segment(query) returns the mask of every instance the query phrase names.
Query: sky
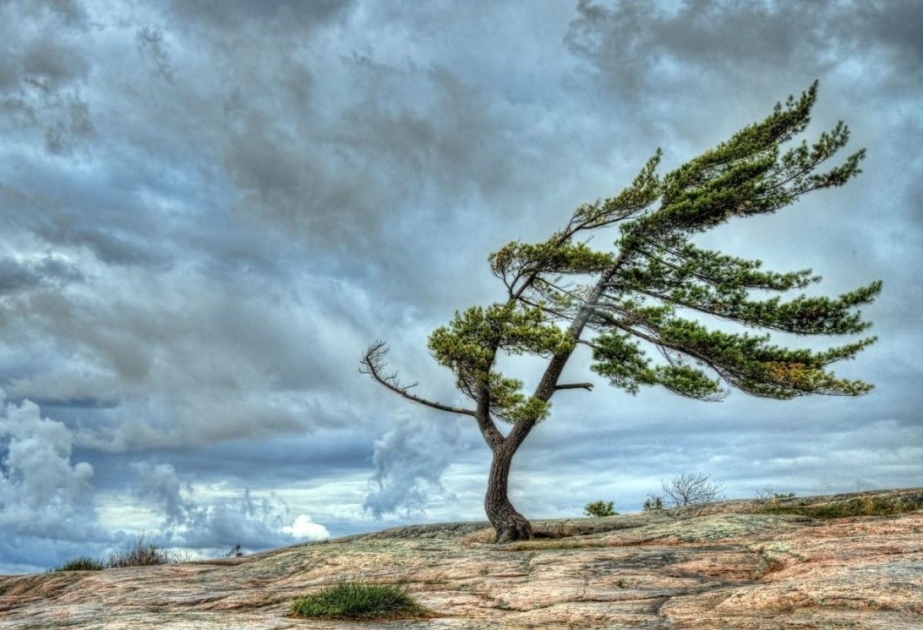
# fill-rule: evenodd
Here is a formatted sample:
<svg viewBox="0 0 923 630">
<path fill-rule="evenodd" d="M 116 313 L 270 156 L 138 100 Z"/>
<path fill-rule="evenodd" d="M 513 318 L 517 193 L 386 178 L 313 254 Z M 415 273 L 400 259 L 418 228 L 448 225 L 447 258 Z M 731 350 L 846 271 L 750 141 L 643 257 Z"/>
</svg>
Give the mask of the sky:
<svg viewBox="0 0 923 630">
<path fill-rule="evenodd" d="M 78 556 L 105 557 L 143 536 L 194 557 L 219 557 L 238 544 L 247 552 L 412 523 L 482 520 L 489 452 L 471 418 L 412 405 L 359 374 L 361 353 L 378 338 L 390 343 L 389 364 L 427 398 L 461 404 L 451 376 L 427 352 L 426 337 L 461 309 L 502 299 L 504 289 L 487 268 L 487 255 L 511 240 L 540 241 L 564 225 L 577 205 L 617 194 L 660 146 L 664 173 L 770 113 L 775 103 L 820 82 L 808 140 L 844 119 L 853 131 L 848 151 L 867 148 L 862 174 L 843 188 L 813 194 L 771 216 L 740 220 L 701 237 L 699 243 L 785 271 L 811 268 L 824 278 L 817 290 L 834 295 L 882 279 L 883 293 L 862 312 L 880 341 L 836 372 L 875 383 L 876 390 L 861 398 L 813 397 L 779 403 L 734 392 L 720 404 L 689 401 L 655 388 L 629 396 L 589 372 L 589 356 L 575 355 L 566 374 L 598 384 L 593 391 L 565 390 L 516 456 L 511 479 L 511 499 L 528 518 L 574 517 L 595 500 L 614 501 L 616 510 L 631 513 L 676 474 L 701 471 L 738 499 L 769 491 L 802 495 L 923 485 L 923 332 L 923 237 L 923 6 L 915 0 L 788 2 L 722 0 L 383 2 L 362 0 L 0 0 L 0 573 L 38 572 Z M 536 365 L 516 364 L 534 385 Z"/>
</svg>

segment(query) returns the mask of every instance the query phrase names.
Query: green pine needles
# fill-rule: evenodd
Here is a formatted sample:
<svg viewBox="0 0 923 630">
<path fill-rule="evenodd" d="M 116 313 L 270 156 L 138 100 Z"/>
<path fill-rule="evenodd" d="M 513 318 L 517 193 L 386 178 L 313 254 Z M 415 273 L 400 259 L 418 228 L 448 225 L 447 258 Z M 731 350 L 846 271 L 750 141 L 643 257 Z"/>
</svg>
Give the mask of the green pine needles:
<svg viewBox="0 0 923 630">
<path fill-rule="evenodd" d="M 882 287 L 877 281 L 837 297 L 790 296 L 820 281 L 810 270 L 775 272 L 763 268 L 762 263 L 703 248 L 693 240 L 698 234 L 734 220 L 775 212 L 814 190 L 842 186 L 858 173 L 864 150 L 851 154 L 835 166 L 823 168 L 848 143 L 849 129 L 841 122 L 812 143 L 793 141 L 808 126 L 817 91 L 816 83 L 798 98 L 790 97 L 761 122 L 746 127 L 721 144 L 663 176 L 656 173 L 661 155 L 658 149 L 628 188 L 611 198 L 578 207 L 564 227 L 541 243 L 511 242 L 489 256 L 491 271 L 503 283 L 506 295 L 499 303 L 458 312 L 450 323 L 433 331 L 428 346 L 435 359 L 453 372 L 459 391 L 474 402 L 474 408 L 449 406 L 416 396 L 384 369 L 385 343 L 372 344 L 363 359 L 364 372 L 407 399 L 441 410 L 473 416 L 496 458 L 488 490 L 488 516 L 501 535 L 500 522 L 515 530 L 513 538 L 531 534 L 505 498 L 508 461 L 536 423 L 548 417 L 552 395 L 561 389 L 591 389 L 591 383 L 558 383 L 566 363 L 579 346 L 590 349 L 593 370 L 615 386 L 635 395 L 641 387 L 659 385 L 682 396 L 705 401 L 721 400 L 732 387 L 761 398 L 788 399 L 811 394 L 856 396 L 873 388 L 863 381 L 837 378 L 830 365 L 851 358 L 875 341 L 874 337 L 858 338 L 826 350 L 792 349 L 773 343 L 770 332 L 809 336 L 857 335 L 869 329 L 857 308 L 872 302 Z M 533 355 L 547 360 L 544 374 L 530 394 L 523 389 L 523 383 L 496 370 L 499 353 Z M 590 238 L 607 227 L 617 235 L 610 251 L 591 249 Z M 498 432 L 496 421 L 514 425 L 508 436 Z M 708 321 L 721 320 L 738 326 L 709 327 Z"/>
<path fill-rule="evenodd" d="M 490 256 L 491 269 L 507 286 L 508 301 L 483 309 L 475 307 L 457 315 L 450 326 L 435 330 L 428 345 L 439 362 L 455 371 L 461 391 L 476 399 L 476 384 L 486 379 L 492 392 L 491 412 L 501 420 L 512 421 L 529 414 L 547 415 L 547 404 L 526 408 L 529 398 L 520 391 L 521 383 L 491 371 L 497 350 L 551 356 L 578 340 L 559 324 L 581 322 L 599 334 L 586 343 L 593 349 L 594 370 L 616 386 L 635 394 L 641 385 L 661 385 L 679 395 L 713 401 L 727 394 L 722 383 L 761 397 L 788 398 L 809 394 L 858 395 L 872 387 L 860 381 L 837 379 L 827 365 L 853 356 L 875 340 L 868 338 L 822 352 L 791 350 L 770 344 L 770 336 L 714 331 L 680 313 L 695 312 L 753 327 L 803 335 L 838 335 L 863 332 L 869 326 L 853 308 L 871 302 L 882 286 L 878 281 L 838 297 L 750 298 L 752 291 L 781 293 L 806 287 L 821 280 L 809 270 L 781 273 L 763 270 L 760 260 L 747 260 L 700 248 L 690 240 L 694 235 L 738 217 L 771 213 L 813 190 L 842 185 L 858 172 L 864 150 L 849 156 L 843 164 L 821 173 L 815 171 L 849 141 L 848 128 L 841 123 L 810 146 L 805 141 L 783 153 L 779 147 L 806 128 L 816 96 L 816 83 L 799 99 L 791 98 L 764 121 L 753 125 L 662 178 L 656 175 L 660 151 L 650 160 L 632 185 L 617 197 L 578 208 L 566 228 L 539 245 L 512 242 Z M 618 223 L 621 230 L 613 252 L 597 252 L 579 239 L 583 233 Z M 664 361 L 656 365 L 642 346 L 656 349 Z M 588 275 L 598 278 L 595 286 L 572 281 Z"/>
</svg>

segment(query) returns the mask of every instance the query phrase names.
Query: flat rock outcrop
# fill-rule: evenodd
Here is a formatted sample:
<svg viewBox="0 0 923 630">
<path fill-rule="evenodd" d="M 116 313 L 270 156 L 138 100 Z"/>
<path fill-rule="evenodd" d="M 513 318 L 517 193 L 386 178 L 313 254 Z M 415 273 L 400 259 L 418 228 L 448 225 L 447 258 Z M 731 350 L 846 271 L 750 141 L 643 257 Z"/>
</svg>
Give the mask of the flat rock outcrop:
<svg viewBox="0 0 923 630">
<path fill-rule="evenodd" d="M 694 629 L 843 628 L 897 630 L 923 627 L 923 488 L 825 497 L 723 502 L 709 506 L 594 519 L 536 521 L 536 540 L 498 546 L 489 543 L 491 531 L 482 523 L 406 527 L 325 542 L 305 544 L 240 558 L 158 566 L 0 577 L 0 630 L 87 628 L 114 630 L 349 628 L 661 628 Z M 291 601 L 344 578 L 405 584 L 416 600 L 436 613 L 431 619 L 351 622 L 294 619 L 288 616 Z"/>
</svg>

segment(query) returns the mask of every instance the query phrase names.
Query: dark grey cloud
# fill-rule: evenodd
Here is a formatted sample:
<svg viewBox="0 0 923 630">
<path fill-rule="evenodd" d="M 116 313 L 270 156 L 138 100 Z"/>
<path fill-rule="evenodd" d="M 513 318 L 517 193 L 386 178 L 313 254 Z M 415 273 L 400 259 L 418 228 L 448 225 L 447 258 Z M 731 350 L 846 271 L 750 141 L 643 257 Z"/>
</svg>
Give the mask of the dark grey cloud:
<svg viewBox="0 0 923 630">
<path fill-rule="evenodd" d="M 405 240 L 409 222 L 403 212 L 413 209 L 413 223 L 436 237 L 450 225 L 450 217 L 438 210 L 450 198 L 454 204 L 470 199 L 492 196 L 517 179 L 510 154 L 516 148 L 504 146 L 501 128 L 481 95 L 443 69 L 424 70 L 384 68 L 363 59 L 343 60 L 339 70 L 359 84 L 360 101 L 348 104 L 322 127 L 301 128 L 296 135 L 264 115 L 252 115 L 230 142 L 224 162 L 240 194 L 235 204 L 238 214 L 255 215 L 304 239 L 313 246 L 337 247 L 337 254 L 347 256 L 350 248 L 398 247 Z"/>
<path fill-rule="evenodd" d="M 43 189 L 43 178 L 52 177 L 46 168 L 39 167 L 18 177 L 16 184 L 0 182 L 0 203 L 17 210 L 0 214 L 0 224 L 11 230 L 25 231 L 62 251 L 66 248 L 87 248 L 99 262 L 106 264 L 120 265 L 167 266 L 172 262 L 169 256 L 173 244 L 166 242 L 152 218 L 145 215 L 144 209 L 128 199 L 110 199 L 65 178 L 56 182 L 55 190 Z M 79 252 L 67 252 L 75 258 L 79 257 Z"/>
<path fill-rule="evenodd" d="M 310 2 L 303 2 L 296 0 L 203 0 L 193 3 L 173 2 L 170 13 L 178 19 L 197 19 L 207 23 L 211 26 L 220 29 L 239 26 L 241 22 L 250 23 L 270 24 L 275 28 L 306 30 L 329 21 L 349 10 L 355 3 L 351 0 L 318 0 Z"/>
<path fill-rule="evenodd" d="M 911 1 L 859 3 L 846 0 L 817 3 L 750 3 L 708 0 L 691 0 L 670 8 L 654 1 L 601 3 L 581 0 L 577 8 L 579 17 L 572 22 L 568 40 L 572 50 L 591 59 L 607 77 L 626 90 L 626 96 L 643 96 L 635 90 L 652 87 L 663 81 L 674 82 L 685 73 L 685 81 L 723 76 L 725 81 L 739 80 L 752 73 L 766 73 L 759 83 L 772 83 L 771 77 L 824 75 L 840 66 L 846 73 L 855 55 L 887 56 L 881 65 L 893 79 L 906 80 L 908 75 L 918 75 L 923 49 L 911 33 L 923 26 L 919 5 Z"/>
<path fill-rule="evenodd" d="M 31 18 L 36 18 L 40 17 L 57 21 L 65 25 L 69 25 L 85 20 L 86 14 L 83 4 L 80 0 L 34 0 L 27 2 L 20 0 L 3 0 L 0 4 L 0 9 L 8 7 L 18 9 L 22 15 Z"/>
<path fill-rule="evenodd" d="M 86 27 L 80 5 L 74 2 L 7 2 L 0 5 L 0 40 L 5 43 L 0 70 L 0 127 L 7 138 L 28 137 L 36 132 L 42 134 L 46 150 L 52 154 L 69 155 L 76 149 L 85 147 L 96 133 L 89 106 L 81 91 L 91 71 L 91 61 L 83 46 Z"/>
<path fill-rule="evenodd" d="M 0 297 L 25 291 L 47 285 L 61 285 L 80 280 L 84 277 L 79 270 L 66 261 L 48 255 L 38 260 L 22 261 L 11 259 L 0 259 Z"/>
<path fill-rule="evenodd" d="M 138 49 L 141 53 L 153 66 L 157 75 L 167 82 L 172 84 L 174 80 L 168 47 L 164 37 L 164 31 L 160 28 L 145 26 L 137 31 L 136 36 Z"/>
<path fill-rule="evenodd" d="M 90 69 L 89 61 L 79 48 L 66 46 L 63 42 L 41 38 L 28 42 L 22 52 L 20 62 L 25 81 L 39 86 L 43 89 L 51 89 L 56 86 L 66 84 L 76 79 L 82 79 L 86 77 Z"/>
<path fill-rule="evenodd" d="M 888 62 L 896 69 L 891 77 L 893 83 L 912 93 L 918 91 L 923 59 L 923 46 L 918 35 L 923 25 L 923 15 L 918 4 L 910 0 L 898 0 L 894 2 L 856 3 L 852 6 L 859 17 L 853 29 L 846 26 L 844 36 L 852 35 L 854 50 L 860 51 L 867 47 L 884 49 L 888 57 Z"/>
<path fill-rule="evenodd" d="M 85 26 L 77 18 L 79 13 L 76 3 L 29 2 L 10 1 L 0 3 L 0 32 L 3 36 L 4 54 L 0 60 L 0 102 L 6 111 L 14 111 L 19 108 L 35 113 L 26 101 L 30 97 L 41 97 L 62 88 L 72 87 L 87 76 L 90 70 L 90 60 L 79 46 L 77 34 L 82 33 Z"/>
<path fill-rule="evenodd" d="M 353 370 L 330 368 L 356 362 L 366 342 L 357 329 L 369 315 L 346 284 L 300 275 L 301 288 L 286 289 L 258 274 L 245 282 L 243 273 L 235 276 L 242 290 L 213 290 L 200 274 L 184 269 L 177 280 L 157 273 L 129 269 L 128 276 L 149 278 L 149 292 L 145 297 L 124 290 L 118 277 L 70 288 L 38 291 L 0 303 L 1 338 L 9 350 L 22 349 L 24 366 L 4 384 L 12 398 L 81 406 L 92 400 L 111 411 L 82 430 L 81 439 L 120 450 L 193 443 L 285 432 L 290 433 L 350 421 L 357 413 L 343 407 L 341 396 L 332 394 L 349 381 Z M 9 282 L 37 281 L 17 267 Z M 272 401 L 254 395 L 254 391 L 272 392 Z"/>
</svg>

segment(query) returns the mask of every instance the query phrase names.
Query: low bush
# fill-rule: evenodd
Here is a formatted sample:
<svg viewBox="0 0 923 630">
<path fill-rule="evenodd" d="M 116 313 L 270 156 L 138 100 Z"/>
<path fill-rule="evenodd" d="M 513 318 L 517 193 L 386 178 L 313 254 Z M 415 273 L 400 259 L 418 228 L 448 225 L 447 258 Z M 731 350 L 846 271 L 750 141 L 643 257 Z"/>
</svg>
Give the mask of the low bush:
<svg viewBox="0 0 923 630">
<path fill-rule="evenodd" d="M 584 515 L 591 517 L 602 517 L 613 516 L 618 514 L 614 509 L 614 502 L 605 502 L 601 500 L 586 505 L 584 509 Z"/>
<path fill-rule="evenodd" d="M 406 588 L 390 584 L 371 584 L 355 581 L 345 581 L 324 588 L 320 592 L 307 596 L 298 598 L 292 603 L 291 611 L 293 616 L 335 619 L 371 619 L 430 616 L 430 611 L 416 603 L 409 595 Z"/>
</svg>

